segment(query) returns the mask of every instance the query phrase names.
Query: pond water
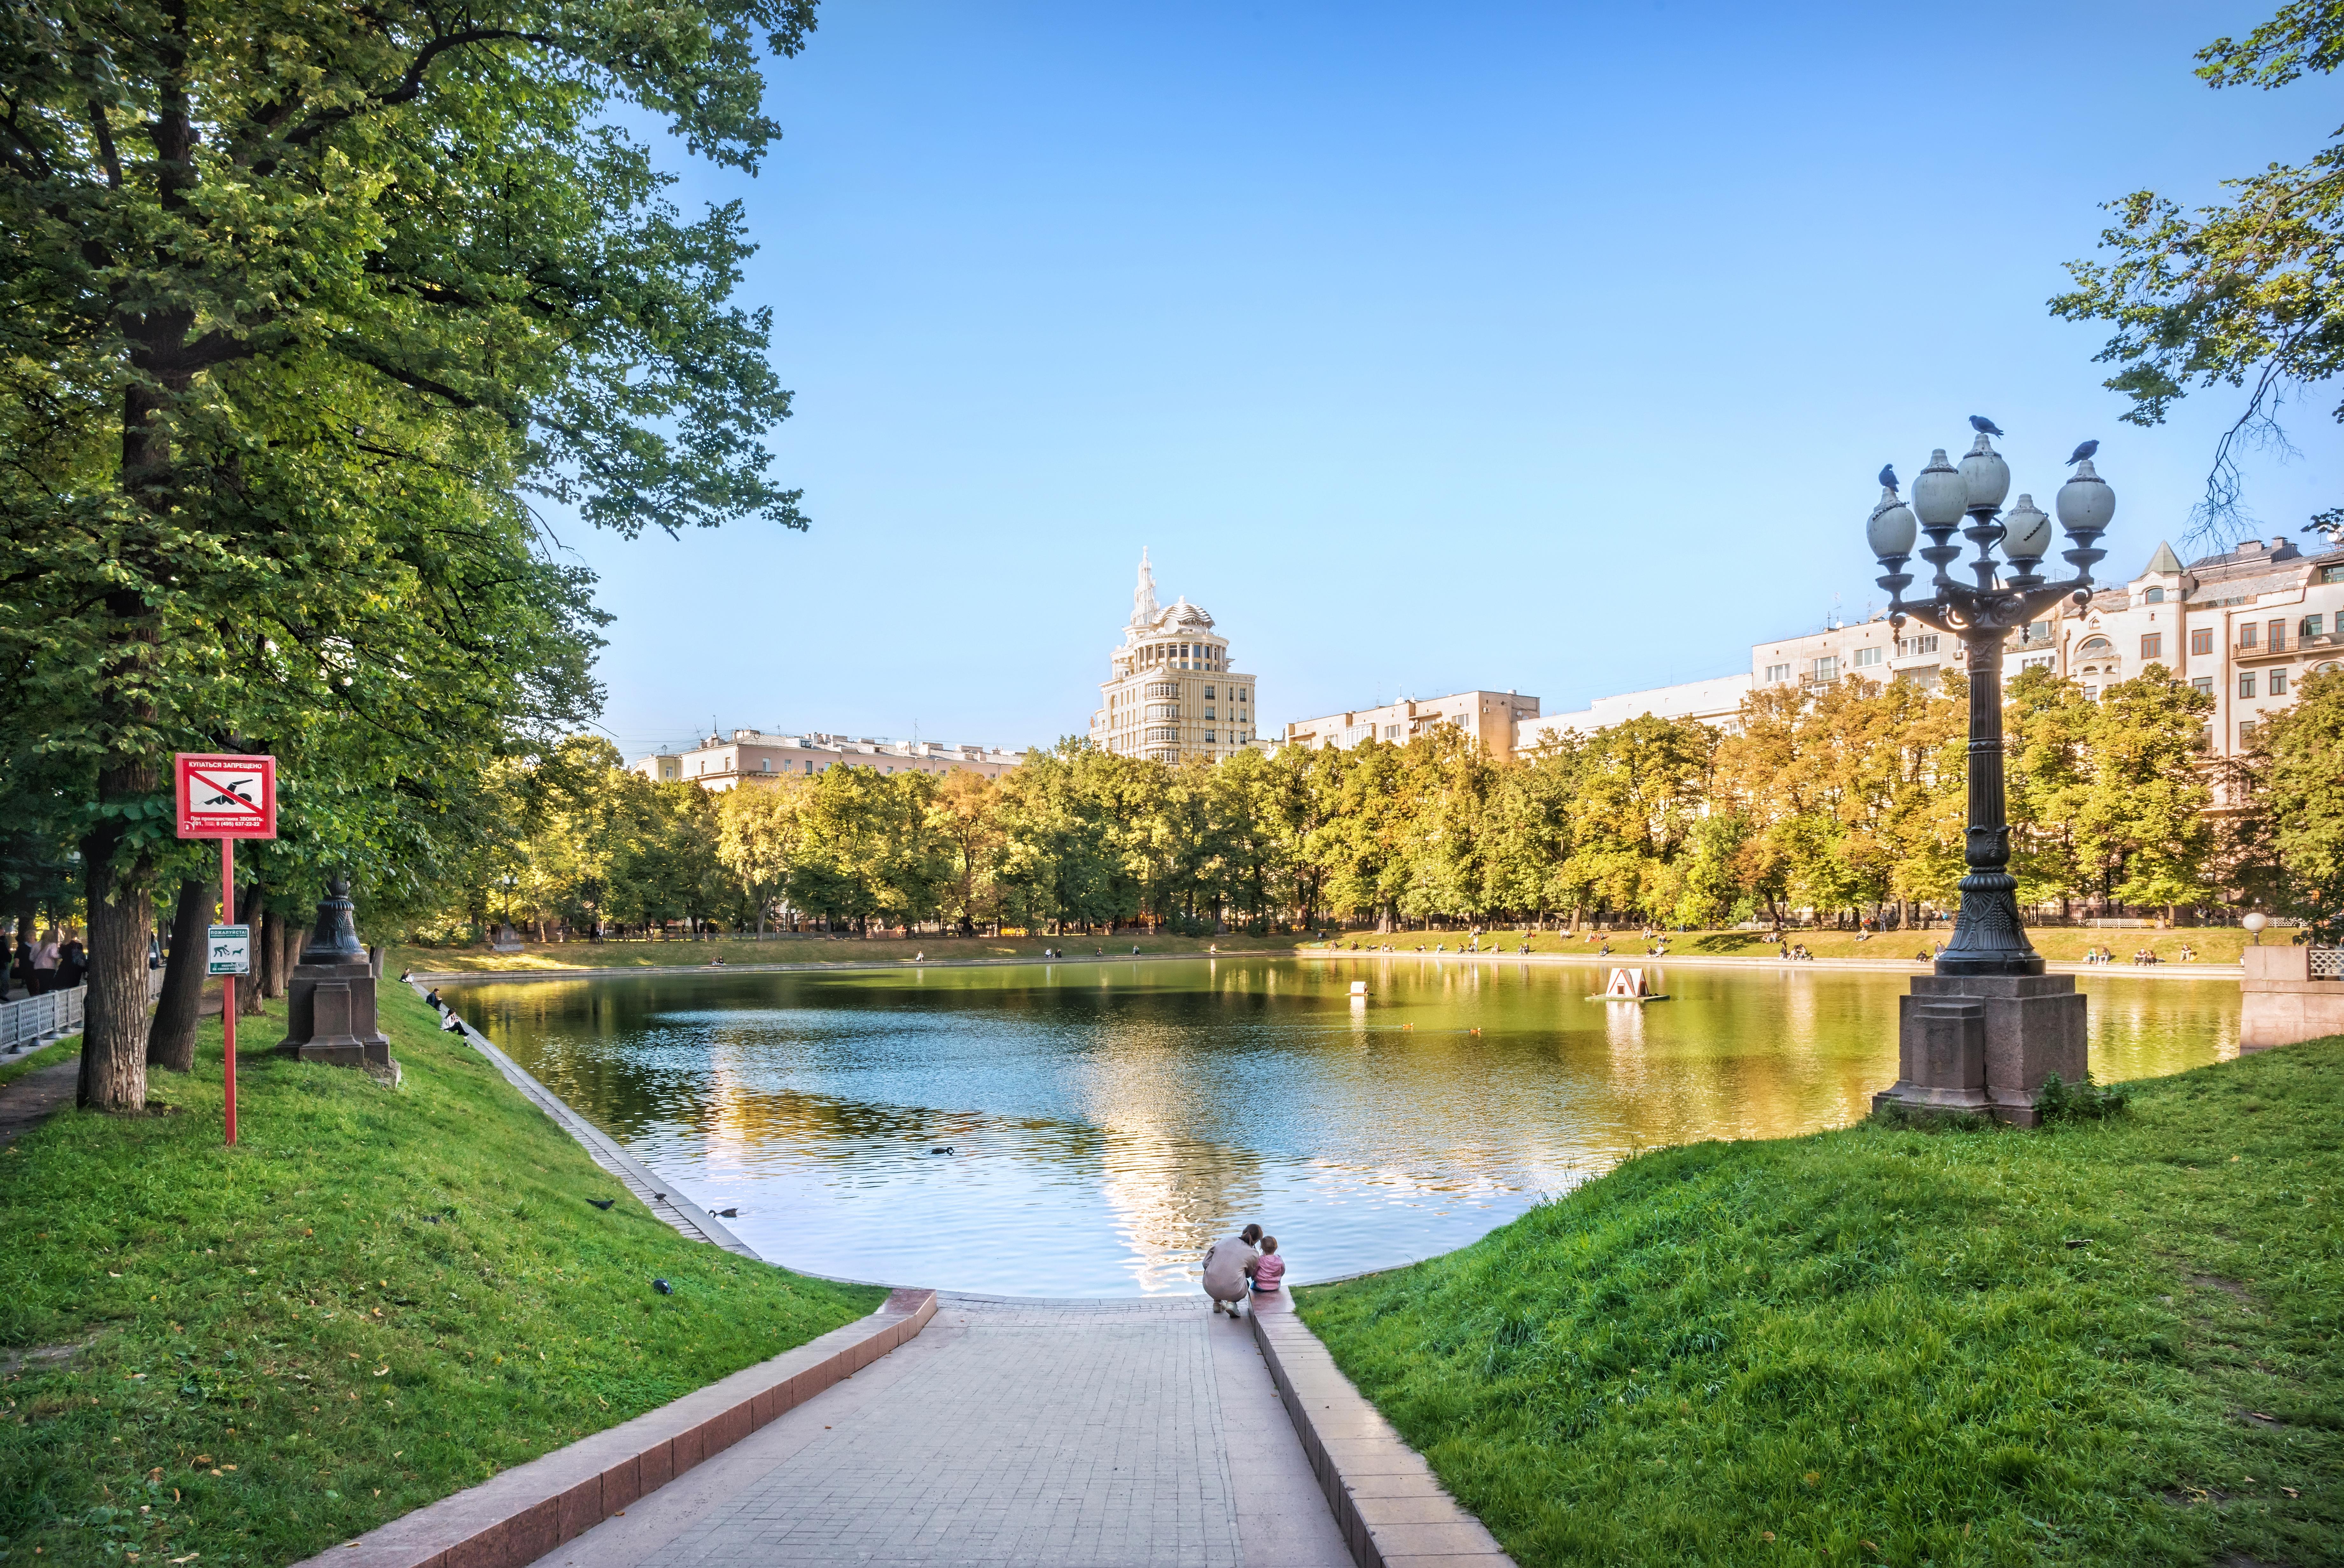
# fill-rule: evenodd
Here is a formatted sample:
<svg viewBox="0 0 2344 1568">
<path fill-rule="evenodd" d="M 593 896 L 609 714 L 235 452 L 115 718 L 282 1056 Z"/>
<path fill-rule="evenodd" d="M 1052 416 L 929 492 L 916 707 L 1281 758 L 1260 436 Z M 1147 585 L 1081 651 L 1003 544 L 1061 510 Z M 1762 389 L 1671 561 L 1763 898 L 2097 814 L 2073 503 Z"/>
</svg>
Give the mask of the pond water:
<svg viewBox="0 0 2344 1568">
<path fill-rule="evenodd" d="M 733 1229 L 767 1259 L 823 1275 L 1011 1295 L 1070 1297 L 1188 1290 L 1208 1241 L 1257 1219 L 1279 1237 L 1294 1281 L 1336 1277 L 1451 1250 L 1642 1148 L 1696 1140 L 1785 1136 L 1852 1122 L 1895 1076 L 1896 973 L 1648 965 L 1666 1000 L 1641 1006 L 1589 999 L 1602 972 L 1583 964 L 1444 961 L 1409 955 L 655 976 L 457 986 L 446 993 L 465 1016 L 558 1093 L 709 1209 L 740 1208 Z M 2238 982 L 2088 976 L 2094 1076 L 2104 1081 L 2169 1073 L 2237 1054 Z"/>
</svg>

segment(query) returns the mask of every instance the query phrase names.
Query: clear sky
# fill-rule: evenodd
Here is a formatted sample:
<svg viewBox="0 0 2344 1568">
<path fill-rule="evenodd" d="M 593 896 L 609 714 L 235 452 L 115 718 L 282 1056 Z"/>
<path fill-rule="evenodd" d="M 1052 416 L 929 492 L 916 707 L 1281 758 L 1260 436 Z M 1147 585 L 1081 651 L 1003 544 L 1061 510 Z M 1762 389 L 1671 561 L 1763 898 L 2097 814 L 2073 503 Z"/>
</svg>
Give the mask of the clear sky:
<svg viewBox="0 0 2344 1568">
<path fill-rule="evenodd" d="M 1749 645 L 1878 602 L 1862 531 L 1884 460 L 1909 477 L 1976 411 L 1998 420 L 2019 488 L 2047 505 L 2073 443 L 2092 435 L 2119 501 L 2104 574 L 2129 577 L 2187 519 L 2234 393 L 2197 393 L 2158 430 L 2127 426 L 2092 358 L 2105 333 L 2050 319 L 2043 306 L 2107 221 L 2096 204 L 2147 184 L 2191 203 L 2270 159 L 2308 157 L 2337 121 L 2335 83 L 2215 94 L 2190 74 L 2194 50 L 2269 15 L 2261 5 L 1725 5 L 1046 4 L 828 0 L 808 51 L 772 71 L 768 101 L 787 134 L 756 178 L 695 168 L 663 137 L 682 204 L 740 197 L 760 245 L 740 297 L 775 312 L 773 356 L 798 410 L 773 436 L 778 476 L 804 489 L 810 534 L 748 523 L 675 540 L 564 537 L 602 574 L 609 730 L 631 756 L 717 723 L 1023 746 L 1084 731 L 1147 544 L 1163 592 L 1205 605 L 1258 686 L 1264 732 L 1287 719 L 1473 686 L 1521 689 L 1559 712 L 1600 694 L 1747 669 Z M 2268 536 L 2334 502 L 2334 397 L 2293 410 L 2297 457 L 2255 460 L 2248 499 Z"/>
</svg>

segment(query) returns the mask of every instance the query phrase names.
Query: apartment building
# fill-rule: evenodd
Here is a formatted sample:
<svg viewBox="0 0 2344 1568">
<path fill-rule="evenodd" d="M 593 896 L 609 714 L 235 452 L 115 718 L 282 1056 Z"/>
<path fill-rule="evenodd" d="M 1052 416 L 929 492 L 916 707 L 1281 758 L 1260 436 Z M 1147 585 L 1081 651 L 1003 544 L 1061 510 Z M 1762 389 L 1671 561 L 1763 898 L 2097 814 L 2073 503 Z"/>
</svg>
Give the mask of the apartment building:
<svg viewBox="0 0 2344 1568">
<path fill-rule="evenodd" d="M 1175 764 L 1193 756 L 1217 760 L 1257 744 L 1256 678 L 1230 668 L 1228 640 L 1217 632 L 1211 614 L 1181 598 L 1170 606 L 1158 605 L 1151 564 L 1144 548 L 1130 612 L 1122 641 L 1110 653 L 1111 676 L 1100 685 L 1101 704 L 1091 716 L 1088 739 L 1098 749 Z"/>
<path fill-rule="evenodd" d="M 1518 745 L 1528 750 L 1550 743 L 1568 733 L 1589 733 L 1641 716 L 1695 720 L 1730 731 L 1737 726 L 1741 707 L 1753 684 L 1750 674 L 1737 673 L 1595 699 L 1587 709 L 1535 718 L 1520 725 Z"/>
<path fill-rule="evenodd" d="M 1480 742 L 1500 762 L 1510 759 L 1521 743 L 1521 725 L 1539 717 L 1539 699 L 1511 692 L 1472 690 L 1420 701 L 1404 699 L 1380 706 L 1289 723 L 1284 728 L 1281 744 L 1346 750 L 1371 738 L 1401 744 L 1444 723 L 1456 725 L 1470 738 Z"/>
<path fill-rule="evenodd" d="M 1022 754 L 997 749 L 811 733 L 798 735 L 771 734 L 750 729 L 734 729 L 729 736 L 711 734 L 689 750 L 656 753 L 629 764 L 630 770 L 659 782 L 690 780 L 712 792 L 818 774 L 834 765 L 864 765 L 884 773 L 972 771 L 995 777 L 1019 764 Z"/>
</svg>

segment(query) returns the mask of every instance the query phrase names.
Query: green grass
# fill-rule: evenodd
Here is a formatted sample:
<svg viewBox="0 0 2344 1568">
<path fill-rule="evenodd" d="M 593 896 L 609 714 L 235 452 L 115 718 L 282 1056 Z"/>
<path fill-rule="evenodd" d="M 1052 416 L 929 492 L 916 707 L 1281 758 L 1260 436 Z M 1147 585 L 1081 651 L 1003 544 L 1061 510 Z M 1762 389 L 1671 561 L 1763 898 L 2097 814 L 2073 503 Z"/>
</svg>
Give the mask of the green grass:
<svg viewBox="0 0 2344 1568">
<path fill-rule="evenodd" d="M 2106 947 L 2117 956 L 2117 968 L 2126 968 L 2134 951 L 2148 946 L 2167 965 L 2177 963 L 2184 944 L 2194 949 L 2194 963 L 2237 965 L 2249 935 L 2237 928 L 2214 927 L 2167 930 L 2062 927 L 2030 928 L 2029 941 L 2046 959 L 2080 964 L 2093 947 Z M 1950 929 L 1890 932 L 1859 942 L 1856 931 L 1789 931 L 1789 942 L 1804 946 L 1817 958 L 1854 958 L 1910 964 L 1922 948 L 1950 938 Z M 1675 955 L 1776 957 L 1778 950 L 1763 931 L 1669 932 L 1670 950 Z M 1632 929 L 1592 935 L 1533 932 L 1528 936 L 1532 954 L 1593 954 L 1607 940 L 1616 955 L 1637 955 L 1644 950 L 1639 930 Z M 1386 936 L 1346 932 L 1340 946 L 1357 942 L 1361 949 L 1388 942 L 1402 952 L 1412 952 L 1420 941 L 1429 953 L 1437 942 L 1455 952 L 1467 938 L 1458 932 L 1413 932 Z M 1482 947 L 1513 954 L 1522 939 L 1518 928 L 1499 925 L 1485 932 Z M 2267 941 L 2284 945 L 2291 932 L 2265 933 Z M 1305 941 L 1305 950 L 1320 945 Z"/>
<path fill-rule="evenodd" d="M 80 1050 L 82 1036 L 74 1034 L 0 1066 L 0 1086 L 26 1074 L 77 1056 Z"/>
<path fill-rule="evenodd" d="M 928 963 L 975 960 L 1040 959 L 1046 947 L 1074 956 L 1130 956 L 1136 946 L 1143 956 L 1196 956 L 1207 954 L 1293 956 L 1300 939 L 1292 936 L 1250 937 L 1238 934 L 1210 937 L 1157 936 L 1127 931 L 1116 935 L 1013 937 L 924 936 L 914 938 L 790 934 L 761 939 L 725 937 L 708 940 L 579 940 L 552 944 L 528 943 L 517 953 L 499 953 L 486 947 L 392 946 L 386 957 L 386 972 L 558 972 L 595 967 L 697 967 L 721 956 L 728 966 L 764 964 L 850 964 L 900 963 L 924 953 Z"/>
<path fill-rule="evenodd" d="M 682 1239 L 638 1203 L 402 987 L 385 986 L 384 1021 L 407 1077 L 396 1091 L 351 1070 L 294 1063 L 255 1048 L 282 1035 L 281 1005 L 239 1030 L 239 1148 L 222 1147 L 218 1020 L 206 1021 L 196 1074 L 149 1079 L 166 1111 L 129 1119 L 66 1111 L 0 1153 L 0 1363 L 31 1347 L 81 1346 L 65 1363 L 32 1360 L 0 1377 L 0 1547 L 9 1563 L 153 1563 L 200 1552 L 200 1566 L 285 1563 L 814 1337 L 876 1308 L 881 1291 L 810 1280 Z"/>
<path fill-rule="evenodd" d="M 1522 1563 L 2332 1563 L 2344 1562 L 2344 1040 L 2329 1039 L 2138 1085 L 2128 1115 L 2032 1133 L 1899 1130 L 1874 1124 L 1792 1140 L 1704 1144 L 1645 1155 L 1454 1254 L 1404 1270 L 1299 1293 L 1299 1309 L 1347 1371 Z"/>
</svg>

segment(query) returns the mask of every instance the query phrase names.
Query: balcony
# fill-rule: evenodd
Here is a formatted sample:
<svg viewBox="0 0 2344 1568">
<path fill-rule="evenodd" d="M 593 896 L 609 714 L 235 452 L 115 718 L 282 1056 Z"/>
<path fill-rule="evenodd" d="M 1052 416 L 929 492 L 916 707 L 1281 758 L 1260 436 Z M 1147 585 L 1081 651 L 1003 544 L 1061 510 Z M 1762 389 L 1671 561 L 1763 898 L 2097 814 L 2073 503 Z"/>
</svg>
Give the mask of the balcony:
<svg viewBox="0 0 2344 1568">
<path fill-rule="evenodd" d="M 1142 693 L 1145 698 L 1176 698 L 1178 694 L 1178 683 L 1172 682 L 1154 682 L 1145 687 Z"/>
<path fill-rule="evenodd" d="M 2290 659 L 2303 652 L 2302 642 L 2326 642 L 2327 637 L 2302 639 L 2284 633 L 2266 635 L 2255 642 L 2240 642 L 2232 648 L 2232 658 L 2240 663 Z"/>
</svg>

